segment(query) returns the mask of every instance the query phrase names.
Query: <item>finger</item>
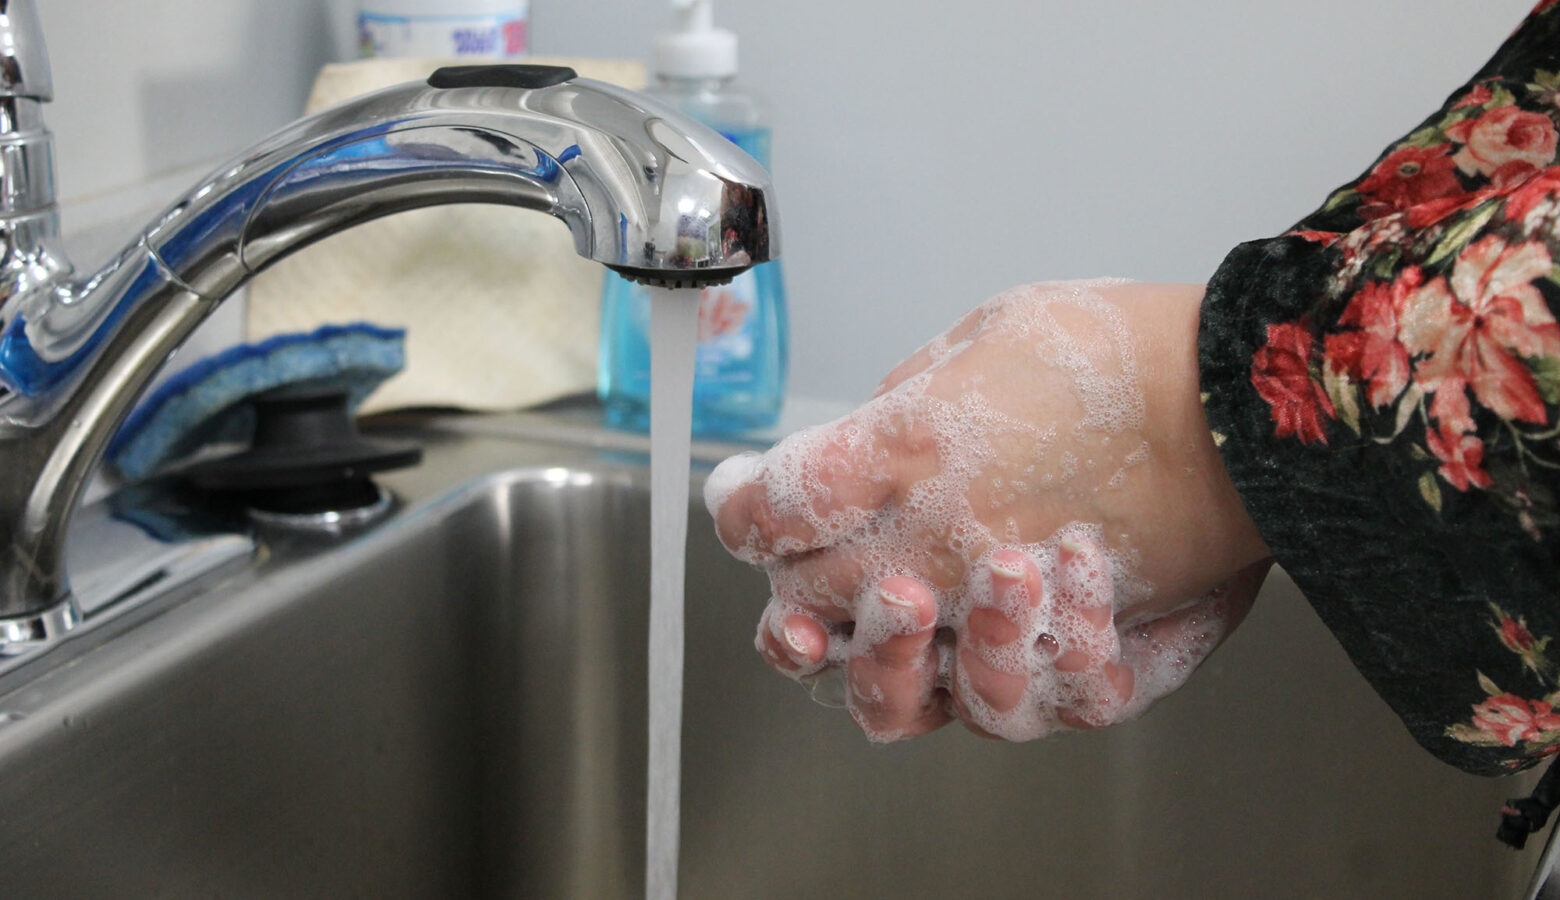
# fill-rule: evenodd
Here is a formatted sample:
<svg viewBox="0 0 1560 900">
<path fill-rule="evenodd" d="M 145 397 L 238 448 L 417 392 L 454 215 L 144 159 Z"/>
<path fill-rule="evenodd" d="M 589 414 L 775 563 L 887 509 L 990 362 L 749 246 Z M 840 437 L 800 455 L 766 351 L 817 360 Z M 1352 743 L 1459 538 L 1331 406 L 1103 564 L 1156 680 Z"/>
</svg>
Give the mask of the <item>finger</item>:
<svg viewBox="0 0 1560 900">
<path fill-rule="evenodd" d="M 831 424 L 803 430 L 786 438 L 759 458 L 741 456 L 726 460 L 710 474 L 706 497 L 715 519 L 717 533 L 728 550 L 744 560 L 759 564 L 825 547 L 860 527 L 892 496 L 894 481 L 891 454 L 874 430 L 847 417 Z"/>
<path fill-rule="evenodd" d="M 984 303 L 962 316 L 951 329 L 920 348 L 898 364 L 879 384 L 874 393 L 875 398 L 893 390 L 905 381 L 918 375 L 945 356 L 951 348 L 967 339 L 984 320 L 986 309 Z"/>
<path fill-rule="evenodd" d="M 955 692 L 966 712 L 970 707 L 969 698 L 964 695 L 964 684 L 978 697 L 986 707 L 997 713 L 1007 713 L 1017 706 L 1023 696 L 1029 680 L 1026 674 L 1004 670 L 984 658 L 982 650 L 961 645 L 958 650 L 957 661 L 962 678 L 955 680 Z"/>
<path fill-rule="evenodd" d="M 1114 587 L 1102 548 L 1094 540 L 1063 538 L 1058 551 L 1058 572 L 1055 586 L 1057 634 L 1052 636 L 1057 651 L 1052 663 L 1054 670 L 1064 675 L 1072 701 L 1057 709 L 1058 718 L 1074 727 L 1101 727 L 1122 720 L 1135 689 L 1136 672 L 1122 661 L 1120 640 L 1114 624 Z"/>
<path fill-rule="evenodd" d="M 1198 662 L 1238 625 L 1249 612 L 1273 561 L 1263 560 L 1242 570 L 1230 580 L 1199 601 L 1148 622 L 1122 629 L 1123 657 L 1132 661 L 1150 652 L 1202 650 Z"/>
<path fill-rule="evenodd" d="M 771 666 L 789 677 L 795 678 L 817 671 L 822 665 L 827 655 L 829 636 L 824 625 L 802 613 L 788 611 L 787 606 L 772 600 L 761 617 L 754 646 Z"/>
<path fill-rule="evenodd" d="M 1220 642 L 1230 627 L 1232 605 L 1226 597 L 1214 595 L 1149 621 L 1122 630 L 1121 637 L 1123 665 L 1138 676 L 1132 695 L 1121 710 L 1108 720 L 1100 715 L 1083 716 L 1070 710 L 1059 718 L 1074 727 L 1092 728 L 1138 716 L 1157 701 L 1180 687 Z"/>
<path fill-rule="evenodd" d="M 939 358 L 939 351 L 944 345 L 939 339 L 920 348 L 900 362 L 882 379 L 871 395 L 875 398 L 888 393 L 898 387 L 904 382 L 920 374 L 928 368 Z"/>
<path fill-rule="evenodd" d="M 1133 699 L 1138 712 L 1180 686 L 1201 663 L 1244 618 L 1250 609 L 1271 565 L 1271 560 L 1264 560 L 1241 571 L 1227 583 L 1196 603 L 1145 623 L 1122 629 L 1122 657 L 1135 671 L 1160 673 L 1151 682 L 1140 685 L 1139 695 Z"/>
<path fill-rule="evenodd" d="M 839 623 L 854 620 L 856 599 L 864 578 L 861 558 L 850 546 L 820 550 L 772 563 L 768 570 L 774 596 L 799 607 L 825 621 Z"/>
<path fill-rule="evenodd" d="M 1025 636 L 1031 632 L 1031 620 L 1043 597 L 1041 572 L 1027 554 L 1014 549 L 1003 549 L 992 554 L 987 564 L 991 577 L 990 597 L 972 607 L 958 641 L 958 665 L 965 678 L 955 681 L 956 685 L 967 684 L 985 705 L 998 714 L 1010 712 L 1021 700 L 1029 682 L 1029 650 Z"/>
<path fill-rule="evenodd" d="M 1094 541 L 1064 538 L 1059 546 L 1057 581 L 1053 587 L 1056 609 L 1057 634 L 1042 636 L 1041 642 L 1048 646 L 1054 644 L 1057 651 L 1052 665 L 1060 672 L 1082 672 L 1100 668 L 1103 664 L 1119 657 L 1119 646 L 1113 626 L 1113 588 L 1102 550 Z"/>
<path fill-rule="evenodd" d="M 970 708 L 963 698 L 970 696 L 962 691 L 955 683 L 949 702 L 952 707 L 952 714 L 967 730 L 979 737 L 992 740 L 1005 740 L 1003 736 L 987 730 L 978 723 L 980 717 L 978 712 Z"/>
<path fill-rule="evenodd" d="M 1072 707 L 1059 707 L 1056 711 L 1057 717 L 1065 724 L 1078 729 L 1093 729 L 1121 723 L 1132 717 L 1137 687 L 1136 669 L 1127 663 L 1104 663 L 1093 678 L 1084 680 L 1082 695 Z"/>
<path fill-rule="evenodd" d="M 937 656 L 933 643 L 936 622 L 935 598 L 927 587 L 908 577 L 896 576 L 883 581 L 870 599 L 863 598 L 847 664 L 848 706 L 859 726 L 874 740 L 885 741 L 907 738 L 938 728 L 950 720 L 935 687 Z"/>
</svg>

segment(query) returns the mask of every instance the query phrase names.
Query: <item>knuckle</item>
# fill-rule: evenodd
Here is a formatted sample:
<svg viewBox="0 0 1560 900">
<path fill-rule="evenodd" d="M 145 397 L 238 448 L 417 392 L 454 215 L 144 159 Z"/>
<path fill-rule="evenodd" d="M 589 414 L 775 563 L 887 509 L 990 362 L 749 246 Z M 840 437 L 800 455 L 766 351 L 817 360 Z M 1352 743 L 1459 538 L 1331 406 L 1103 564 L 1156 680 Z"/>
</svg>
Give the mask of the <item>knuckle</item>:
<svg viewBox="0 0 1560 900">
<path fill-rule="evenodd" d="M 766 495 L 755 493 L 747 512 L 746 519 L 749 524 L 742 542 L 745 549 L 774 556 L 783 556 L 793 554 L 804 548 L 804 542 L 796 535 L 798 523 L 792 518 L 777 513 Z"/>
</svg>

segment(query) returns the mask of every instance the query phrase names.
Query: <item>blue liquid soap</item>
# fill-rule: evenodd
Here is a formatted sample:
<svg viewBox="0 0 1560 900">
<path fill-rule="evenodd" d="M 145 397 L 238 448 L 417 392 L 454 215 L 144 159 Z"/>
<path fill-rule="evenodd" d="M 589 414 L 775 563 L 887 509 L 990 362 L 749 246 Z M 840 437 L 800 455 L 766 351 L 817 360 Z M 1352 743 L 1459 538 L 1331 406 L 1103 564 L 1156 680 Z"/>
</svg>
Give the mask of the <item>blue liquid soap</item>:
<svg viewBox="0 0 1560 900">
<path fill-rule="evenodd" d="M 692 417 L 692 433 L 707 436 L 735 435 L 775 425 L 782 407 L 787 375 L 787 317 L 783 281 L 779 261 L 757 265 L 728 284 L 704 289 L 700 302 Z M 608 271 L 603 293 L 601 344 L 598 365 L 598 391 L 609 424 L 622 430 L 648 430 L 650 397 L 649 290 Z M 767 168 L 769 163 L 770 130 L 762 124 L 762 108 L 753 97 L 730 90 L 729 79 L 662 79 L 655 94 L 716 129 Z"/>
</svg>

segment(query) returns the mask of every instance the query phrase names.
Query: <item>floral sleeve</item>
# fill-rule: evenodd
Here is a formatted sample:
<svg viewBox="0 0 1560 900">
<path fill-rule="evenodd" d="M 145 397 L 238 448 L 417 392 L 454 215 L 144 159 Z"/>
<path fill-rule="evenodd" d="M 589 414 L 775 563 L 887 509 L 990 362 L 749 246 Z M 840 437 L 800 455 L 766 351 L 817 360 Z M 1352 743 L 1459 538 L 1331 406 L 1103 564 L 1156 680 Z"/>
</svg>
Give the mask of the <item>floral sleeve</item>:
<svg viewBox="0 0 1560 900">
<path fill-rule="evenodd" d="M 1449 763 L 1480 774 L 1507 774 L 1560 751 L 1560 644 L 1560 524 L 1560 169 L 1556 157 L 1560 101 L 1560 0 L 1544 0 L 1470 84 L 1288 233 L 1236 247 L 1211 280 L 1203 308 L 1200 355 L 1205 412 L 1228 469 L 1270 547 L 1359 667 L 1422 745 Z"/>
</svg>

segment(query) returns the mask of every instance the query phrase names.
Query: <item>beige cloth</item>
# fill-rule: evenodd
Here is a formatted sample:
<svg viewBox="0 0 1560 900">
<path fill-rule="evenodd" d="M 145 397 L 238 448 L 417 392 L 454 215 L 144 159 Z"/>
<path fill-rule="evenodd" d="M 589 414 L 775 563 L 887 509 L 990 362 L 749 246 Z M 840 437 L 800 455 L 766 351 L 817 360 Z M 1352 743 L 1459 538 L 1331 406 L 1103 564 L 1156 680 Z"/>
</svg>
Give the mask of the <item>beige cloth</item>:
<svg viewBox="0 0 1560 900">
<path fill-rule="evenodd" d="M 452 406 L 476 410 L 518 409 L 594 387 L 603 267 L 577 257 L 567 227 L 548 215 L 518 208 L 472 204 L 414 210 L 367 223 L 308 247 L 254 277 L 249 287 L 245 338 L 252 341 L 283 333 L 309 331 L 323 324 L 365 321 L 407 329 L 405 370 L 384 384 L 362 406 L 363 413 L 412 406 Z M 311 112 L 375 89 L 424 78 L 444 60 L 384 59 L 329 65 L 321 71 L 307 106 Z M 581 75 L 635 89 L 644 86 L 643 65 L 626 61 L 531 59 L 535 63 L 570 65 Z"/>
</svg>

